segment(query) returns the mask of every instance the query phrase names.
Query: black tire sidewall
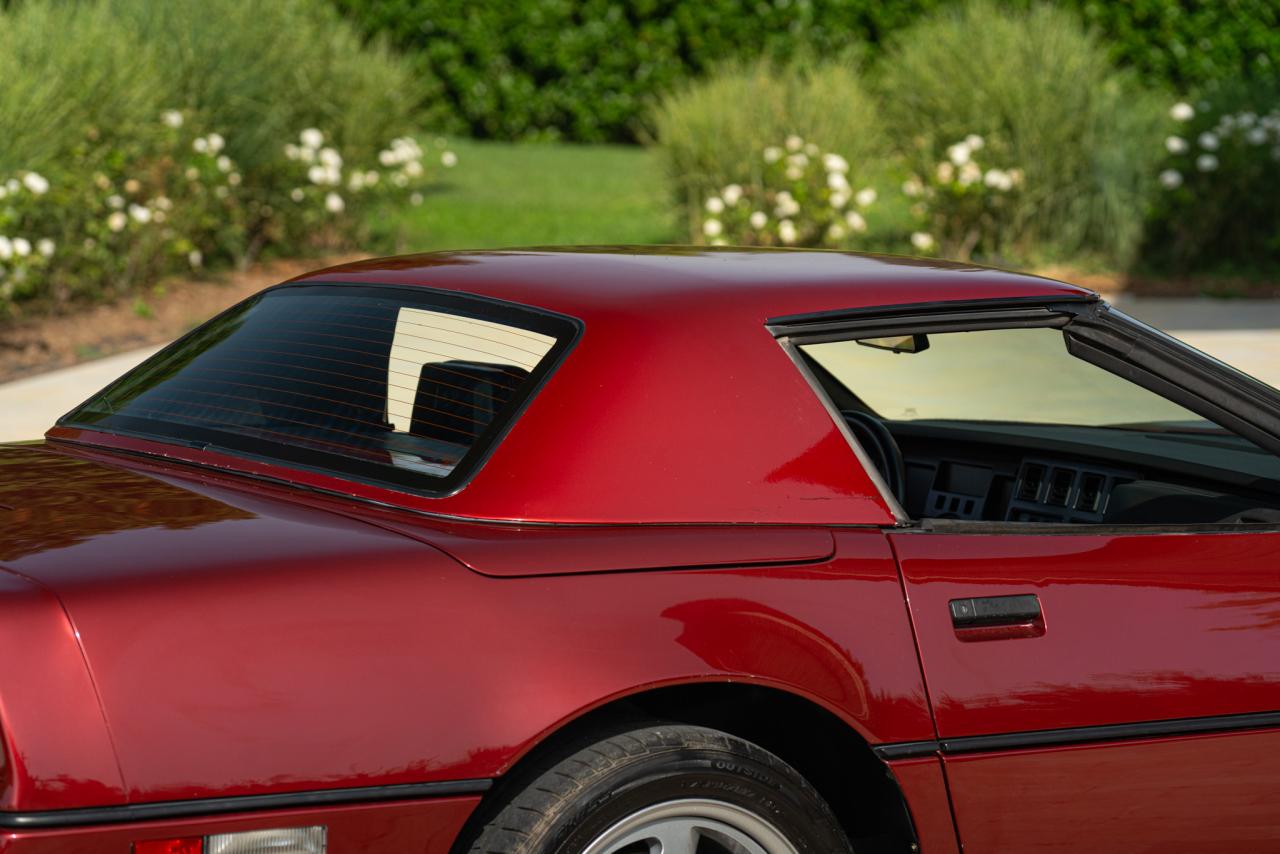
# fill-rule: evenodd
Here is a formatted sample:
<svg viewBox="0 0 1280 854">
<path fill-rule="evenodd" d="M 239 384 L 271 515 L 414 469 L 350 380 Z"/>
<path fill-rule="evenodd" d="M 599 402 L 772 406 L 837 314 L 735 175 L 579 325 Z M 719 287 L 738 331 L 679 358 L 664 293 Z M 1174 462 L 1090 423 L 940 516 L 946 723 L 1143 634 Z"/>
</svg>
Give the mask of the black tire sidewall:
<svg viewBox="0 0 1280 854">
<path fill-rule="evenodd" d="M 760 760 L 725 751 L 690 747 L 653 755 L 619 768 L 595 781 L 580 792 L 573 806 L 550 829 L 543 850 L 551 854 L 580 854 L 590 842 L 625 817 L 657 804 L 688 799 L 720 801 L 741 807 L 775 827 L 802 854 L 832 854 L 849 850 L 846 840 L 815 793 Z"/>
</svg>

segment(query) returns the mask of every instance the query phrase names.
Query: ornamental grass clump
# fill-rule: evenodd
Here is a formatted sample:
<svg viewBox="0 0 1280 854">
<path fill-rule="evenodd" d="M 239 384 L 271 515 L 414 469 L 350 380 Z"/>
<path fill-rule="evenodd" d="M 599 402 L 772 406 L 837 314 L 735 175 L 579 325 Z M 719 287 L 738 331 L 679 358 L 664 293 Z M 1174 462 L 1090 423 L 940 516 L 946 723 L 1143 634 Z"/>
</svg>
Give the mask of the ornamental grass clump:
<svg viewBox="0 0 1280 854">
<path fill-rule="evenodd" d="M 1246 84 L 1237 82 L 1217 87 L 1194 102 L 1177 102 L 1169 110 L 1171 128 L 1161 148 L 1164 155 L 1148 242 L 1147 262 L 1152 266 L 1177 269 L 1208 268 L 1244 271 L 1273 270 L 1280 261 L 1280 196 L 1273 189 L 1280 185 L 1280 90 L 1274 83 Z"/>
<path fill-rule="evenodd" d="M 764 147 L 760 155 L 759 182 L 731 183 L 705 198 L 699 239 L 712 245 L 781 246 L 847 248 L 859 245 L 868 228 L 866 213 L 876 200 L 877 191 L 869 185 L 856 189 L 851 182 L 851 165 L 847 159 L 793 134 L 788 136 L 782 145 Z"/>
<path fill-rule="evenodd" d="M 1130 75 L 1115 69 L 1106 47 L 1069 11 L 1043 4 L 1017 9 L 982 0 L 947 6 L 896 35 L 877 64 L 875 80 L 895 146 L 922 184 L 932 185 L 937 203 L 926 212 L 944 254 L 957 250 L 990 260 L 1028 262 L 1093 258 L 1112 265 L 1127 265 L 1141 240 L 1145 209 L 1154 185 L 1159 154 L 1151 144 L 1162 138 L 1164 106 L 1139 87 Z M 982 138 L 986 146 L 975 153 L 982 165 L 982 183 L 971 167 L 967 184 L 960 185 L 965 163 L 956 163 L 948 150 L 971 135 Z M 1022 170 L 1022 182 L 987 186 L 986 174 L 990 170 Z M 938 180 L 938 165 L 950 162 L 955 171 L 950 180 Z"/>
</svg>

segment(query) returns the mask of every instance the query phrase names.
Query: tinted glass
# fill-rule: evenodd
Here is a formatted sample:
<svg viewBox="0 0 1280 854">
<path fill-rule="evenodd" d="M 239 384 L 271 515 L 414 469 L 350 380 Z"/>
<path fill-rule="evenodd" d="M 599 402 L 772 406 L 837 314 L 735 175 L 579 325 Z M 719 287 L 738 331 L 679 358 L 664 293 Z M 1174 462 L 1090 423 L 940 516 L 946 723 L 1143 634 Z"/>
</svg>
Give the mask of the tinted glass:
<svg viewBox="0 0 1280 854">
<path fill-rule="evenodd" d="M 238 452 L 431 491 L 448 489 L 472 471 L 571 342 L 577 326 L 569 319 L 507 304 L 414 288 L 350 286 L 288 286 L 267 292 L 216 318 L 147 362 L 64 419 L 61 423 Z"/>
</svg>

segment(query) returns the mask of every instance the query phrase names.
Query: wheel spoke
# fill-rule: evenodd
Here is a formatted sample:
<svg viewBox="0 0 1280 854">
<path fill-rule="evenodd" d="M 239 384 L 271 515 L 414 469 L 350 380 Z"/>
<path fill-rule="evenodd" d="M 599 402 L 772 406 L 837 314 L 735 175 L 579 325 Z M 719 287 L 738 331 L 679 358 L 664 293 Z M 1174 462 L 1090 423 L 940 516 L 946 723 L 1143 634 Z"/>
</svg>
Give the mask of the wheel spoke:
<svg viewBox="0 0 1280 854">
<path fill-rule="evenodd" d="M 654 834 L 659 846 L 654 854 L 695 854 L 700 836 L 697 825 L 692 821 L 669 821 L 657 828 Z"/>
</svg>

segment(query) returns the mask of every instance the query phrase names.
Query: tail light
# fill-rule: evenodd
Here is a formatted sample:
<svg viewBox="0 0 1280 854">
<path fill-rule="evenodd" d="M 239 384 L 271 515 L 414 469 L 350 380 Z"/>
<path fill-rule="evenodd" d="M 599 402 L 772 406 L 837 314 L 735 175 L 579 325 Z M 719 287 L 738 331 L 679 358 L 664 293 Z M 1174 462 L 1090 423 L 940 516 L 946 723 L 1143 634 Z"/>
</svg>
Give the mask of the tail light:
<svg viewBox="0 0 1280 854">
<path fill-rule="evenodd" d="M 200 837 L 185 837 L 134 842 L 133 854 L 327 854 L 326 826 L 298 827 L 216 834 Z"/>
</svg>

